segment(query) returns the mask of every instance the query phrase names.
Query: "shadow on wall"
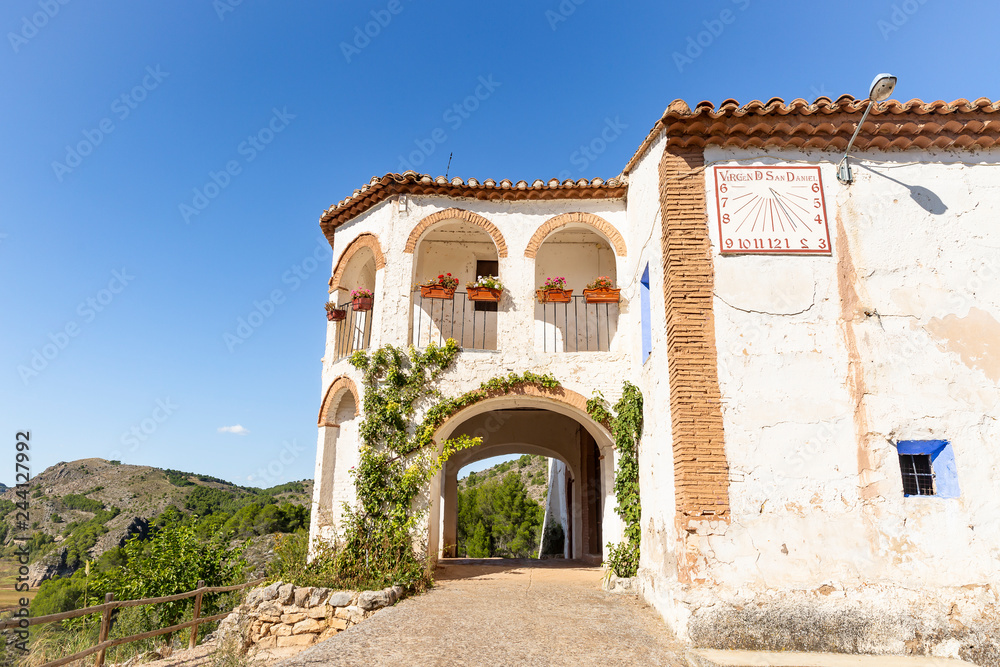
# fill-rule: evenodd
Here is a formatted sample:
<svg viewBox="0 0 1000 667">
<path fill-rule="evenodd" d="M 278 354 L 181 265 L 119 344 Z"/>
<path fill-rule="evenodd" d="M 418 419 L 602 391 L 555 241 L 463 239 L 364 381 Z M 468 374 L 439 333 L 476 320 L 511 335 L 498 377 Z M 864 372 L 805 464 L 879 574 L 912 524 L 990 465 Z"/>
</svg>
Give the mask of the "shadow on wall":
<svg viewBox="0 0 1000 667">
<path fill-rule="evenodd" d="M 933 215 L 940 215 L 946 212 L 948 208 L 938 195 L 926 187 L 909 185 L 900 181 L 866 167 L 862 167 L 875 175 L 901 185 L 907 189 L 912 200 L 929 213 Z"/>
</svg>

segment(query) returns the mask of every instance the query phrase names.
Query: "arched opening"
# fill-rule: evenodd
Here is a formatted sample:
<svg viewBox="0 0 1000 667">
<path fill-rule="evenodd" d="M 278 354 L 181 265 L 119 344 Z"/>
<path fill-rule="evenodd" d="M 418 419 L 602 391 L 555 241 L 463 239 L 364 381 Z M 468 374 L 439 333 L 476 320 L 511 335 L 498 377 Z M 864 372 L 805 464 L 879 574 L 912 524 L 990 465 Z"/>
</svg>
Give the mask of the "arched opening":
<svg viewBox="0 0 1000 667">
<path fill-rule="evenodd" d="M 575 407 L 545 398 L 514 395 L 489 399 L 468 408 L 445 424 L 438 432 L 439 440 L 464 434 L 483 439 L 480 445 L 454 454 L 446 463 L 431 485 L 429 532 L 429 553 L 444 557 L 455 557 L 459 548 L 458 481 L 460 471 L 468 465 L 492 457 L 511 454 L 541 456 L 554 460 L 547 470 L 545 515 L 538 537 L 544 537 L 546 527 L 560 526 L 565 537 L 561 556 L 596 563 L 603 561 L 605 543 L 620 540 L 622 528 L 614 509 L 613 484 L 614 459 L 612 442 L 608 432 Z"/>
<path fill-rule="evenodd" d="M 518 455 L 494 456 L 468 463 L 458 471 L 456 544 L 450 551 L 457 558 L 539 558 L 548 501 L 548 479 L 551 459 L 544 455 L 525 454 Z M 547 552 L 564 556 L 565 541 L 561 532 L 557 545 L 547 544 Z"/>
<path fill-rule="evenodd" d="M 452 337 L 465 349 L 497 350 L 497 329 L 500 303 L 472 301 L 465 285 L 482 276 L 491 275 L 499 277 L 499 253 L 493 237 L 481 226 L 456 217 L 440 221 L 426 228 L 415 244 L 413 284 L 418 285 L 448 274 L 459 282 L 452 297 L 441 298 L 426 294 L 418 287 L 414 288 L 411 315 L 411 343 L 418 347 L 424 347 L 431 343 L 440 344 Z"/>
<path fill-rule="evenodd" d="M 343 503 L 352 501 L 349 491 L 352 487 L 349 471 L 351 467 L 357 465 L 358 453 L 353 447 L 337 447 L 338 441 L 344 437 L 346 442 L 356 442 L 359 410 L 358 399 L 353 382 L 344 376 L 334 381 L 327 393 L 320 414 L 310 533 L 320 537 L 324 542 L 332 543 L 336 532 L 336 518 L 339 514 L 333 510 Z"/>
<path fill-rule="evenodd" d="M 342 319 L 331 322 L 335 335 L 334 356 L 335 361 L 346 357 L 356 350 L 368 349 L 370 343 L 372 327 L 374 299 L 367 310 L 354 310 L 352 295 L 356 290 L 366 290 L 375 294 L 377 273 L 380 264 L 384 266 L 384 260 L 379 261 L 379 256 L 370 245 L 352 245 L 353 252 L 347 257 L 347 250 L 342 265 L 337 267 L 331 286 L 331 299 L 343 313 Z"/>
<path fill-rule="evenodd" d="M 535 348 L 544 352 L 568 352 L 609 351 L 617 330 L 619 307 L 618 303 L 588 303 L 583 293 L 585 287 L 599 277 L 608 277 L 617 286 L 617 264 L 615 251 L 610 241 L 603 235 L 584 223 L 566 223 L 544 238 L 535 254 L 535 284 L 541 286 L 550 278 L 565 278 L 567 288 L 574 291 L 568 303 L 535 303 Z"/>
</svg>

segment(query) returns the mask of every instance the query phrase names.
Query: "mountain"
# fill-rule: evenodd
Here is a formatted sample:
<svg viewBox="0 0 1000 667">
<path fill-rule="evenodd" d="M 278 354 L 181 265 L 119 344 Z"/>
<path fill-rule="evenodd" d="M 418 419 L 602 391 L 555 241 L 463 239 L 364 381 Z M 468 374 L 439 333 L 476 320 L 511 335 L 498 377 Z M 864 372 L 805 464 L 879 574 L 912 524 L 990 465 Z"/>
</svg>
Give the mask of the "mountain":
<svg viewBox="0 0 1000 667">
<path fill-rule="evenodd" d="M 517 459 L 500 463 L 479 472 L 471 473 L 458 480 L 458 490 L 463 491 L 488 479 L 496 478 L 501 481 L 507 475 L 519 475 L 527 489 L 528 497 L 542 505 L 546 495 L 548 468 L 548 457 L 533 455 L 522 455 Z"/>
<path fill-rule="evenodd" d="M 33 478 L 25 491 L 9 488 L 0 493 L 0 536 L 5 552 L 11 549 L 13 537 L 29 537 L 33 552 L 29 583 L 33 588 L 52 575 L 69 575 L 86 560 L 94 560 L 110 549 L 121 546 L 131 535 L 147 533 L 151 523 L 172 506 L 178 512 L 167 516 L 205 516 L 214 512 L 233 514 L 250 504 L 261 505 L 289 503 L 303 507 L 298 513 L 307 516 L 312 494 L 312 480 L 293 482 L 268 489 L 244 487 L 211 476 L 154 467 L 123 464 L 95 457 L 71 462 L 61 462 L 48 468 Z M 18 527 L 13 502 L 28 502 L 29 522 Z"/>
</svg>

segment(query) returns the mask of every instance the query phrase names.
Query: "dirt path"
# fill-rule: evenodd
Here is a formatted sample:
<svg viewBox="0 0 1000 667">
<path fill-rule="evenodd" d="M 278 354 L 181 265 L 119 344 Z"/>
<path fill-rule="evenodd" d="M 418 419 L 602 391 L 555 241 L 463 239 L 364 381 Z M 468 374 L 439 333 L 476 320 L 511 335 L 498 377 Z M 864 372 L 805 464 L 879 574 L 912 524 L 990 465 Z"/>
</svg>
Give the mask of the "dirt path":
<svg viewBox="0 0 1000 667">
<path fill-rule="evenodd" d="M 487 565 L 444 560 L 436 572 L 437 585 L 426 594 L 407 599 L 340 634 L 278 664 L 282 667 L 333 665 L 491 666 L 552 665 L 582 666 L 645 665 L 684 666 L 681 649 L 655 611 L 634 596 L 605 593 L 600 588 L 601 569 L 578 564 L 549 561 L 500 561 Z"/>
</svg>

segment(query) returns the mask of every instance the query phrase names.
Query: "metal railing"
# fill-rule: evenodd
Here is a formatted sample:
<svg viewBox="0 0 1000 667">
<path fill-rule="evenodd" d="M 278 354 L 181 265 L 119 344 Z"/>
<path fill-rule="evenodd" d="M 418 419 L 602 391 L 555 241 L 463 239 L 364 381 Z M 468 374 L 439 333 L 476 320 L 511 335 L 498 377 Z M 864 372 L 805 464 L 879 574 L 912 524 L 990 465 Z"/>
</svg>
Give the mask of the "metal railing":
<svg viewBox="0 0 1000 667">
<path fill-rule="evenodd" d="M 542 350 L 548 352 L 608 351 L 617 330 L 619 311 L 619 303 L 586 303 L 586 297 L 573 295 L 568 303 L 536 303 L 536 348 L 540 337 Z"/>
<path fill-rule="evenodd" d="M 456 291 L 453 299 L 440 299 L 423 297 L 418 287 L 413 293 L 412 304 L 413 315 L 410 341 L 416 347 L 425 347 L 432 343 L 441 345 L 449 338 L 454 338 L 462 348 L 478 350 L 496 350 L 499 312 L 495 310 L 480 310 L 476 308 L 476 303 L 490 303 L 470 301 L 466 292 Z"/>
<path fill-rule="evenodd" d="M 372 316 L 374 309 L 366 311 L 353 311 L 353 301 L 349 300 L 345 303 L 338 305 L 338 309 L 346 309 L 346 316 L 344 320 L 331 322 L 336 327 L 334 350 L 334 362 L 338 361 L 351 355 L 354 351 L 368 349 L 370 344 L 372 329 Z"/>
</svg>

